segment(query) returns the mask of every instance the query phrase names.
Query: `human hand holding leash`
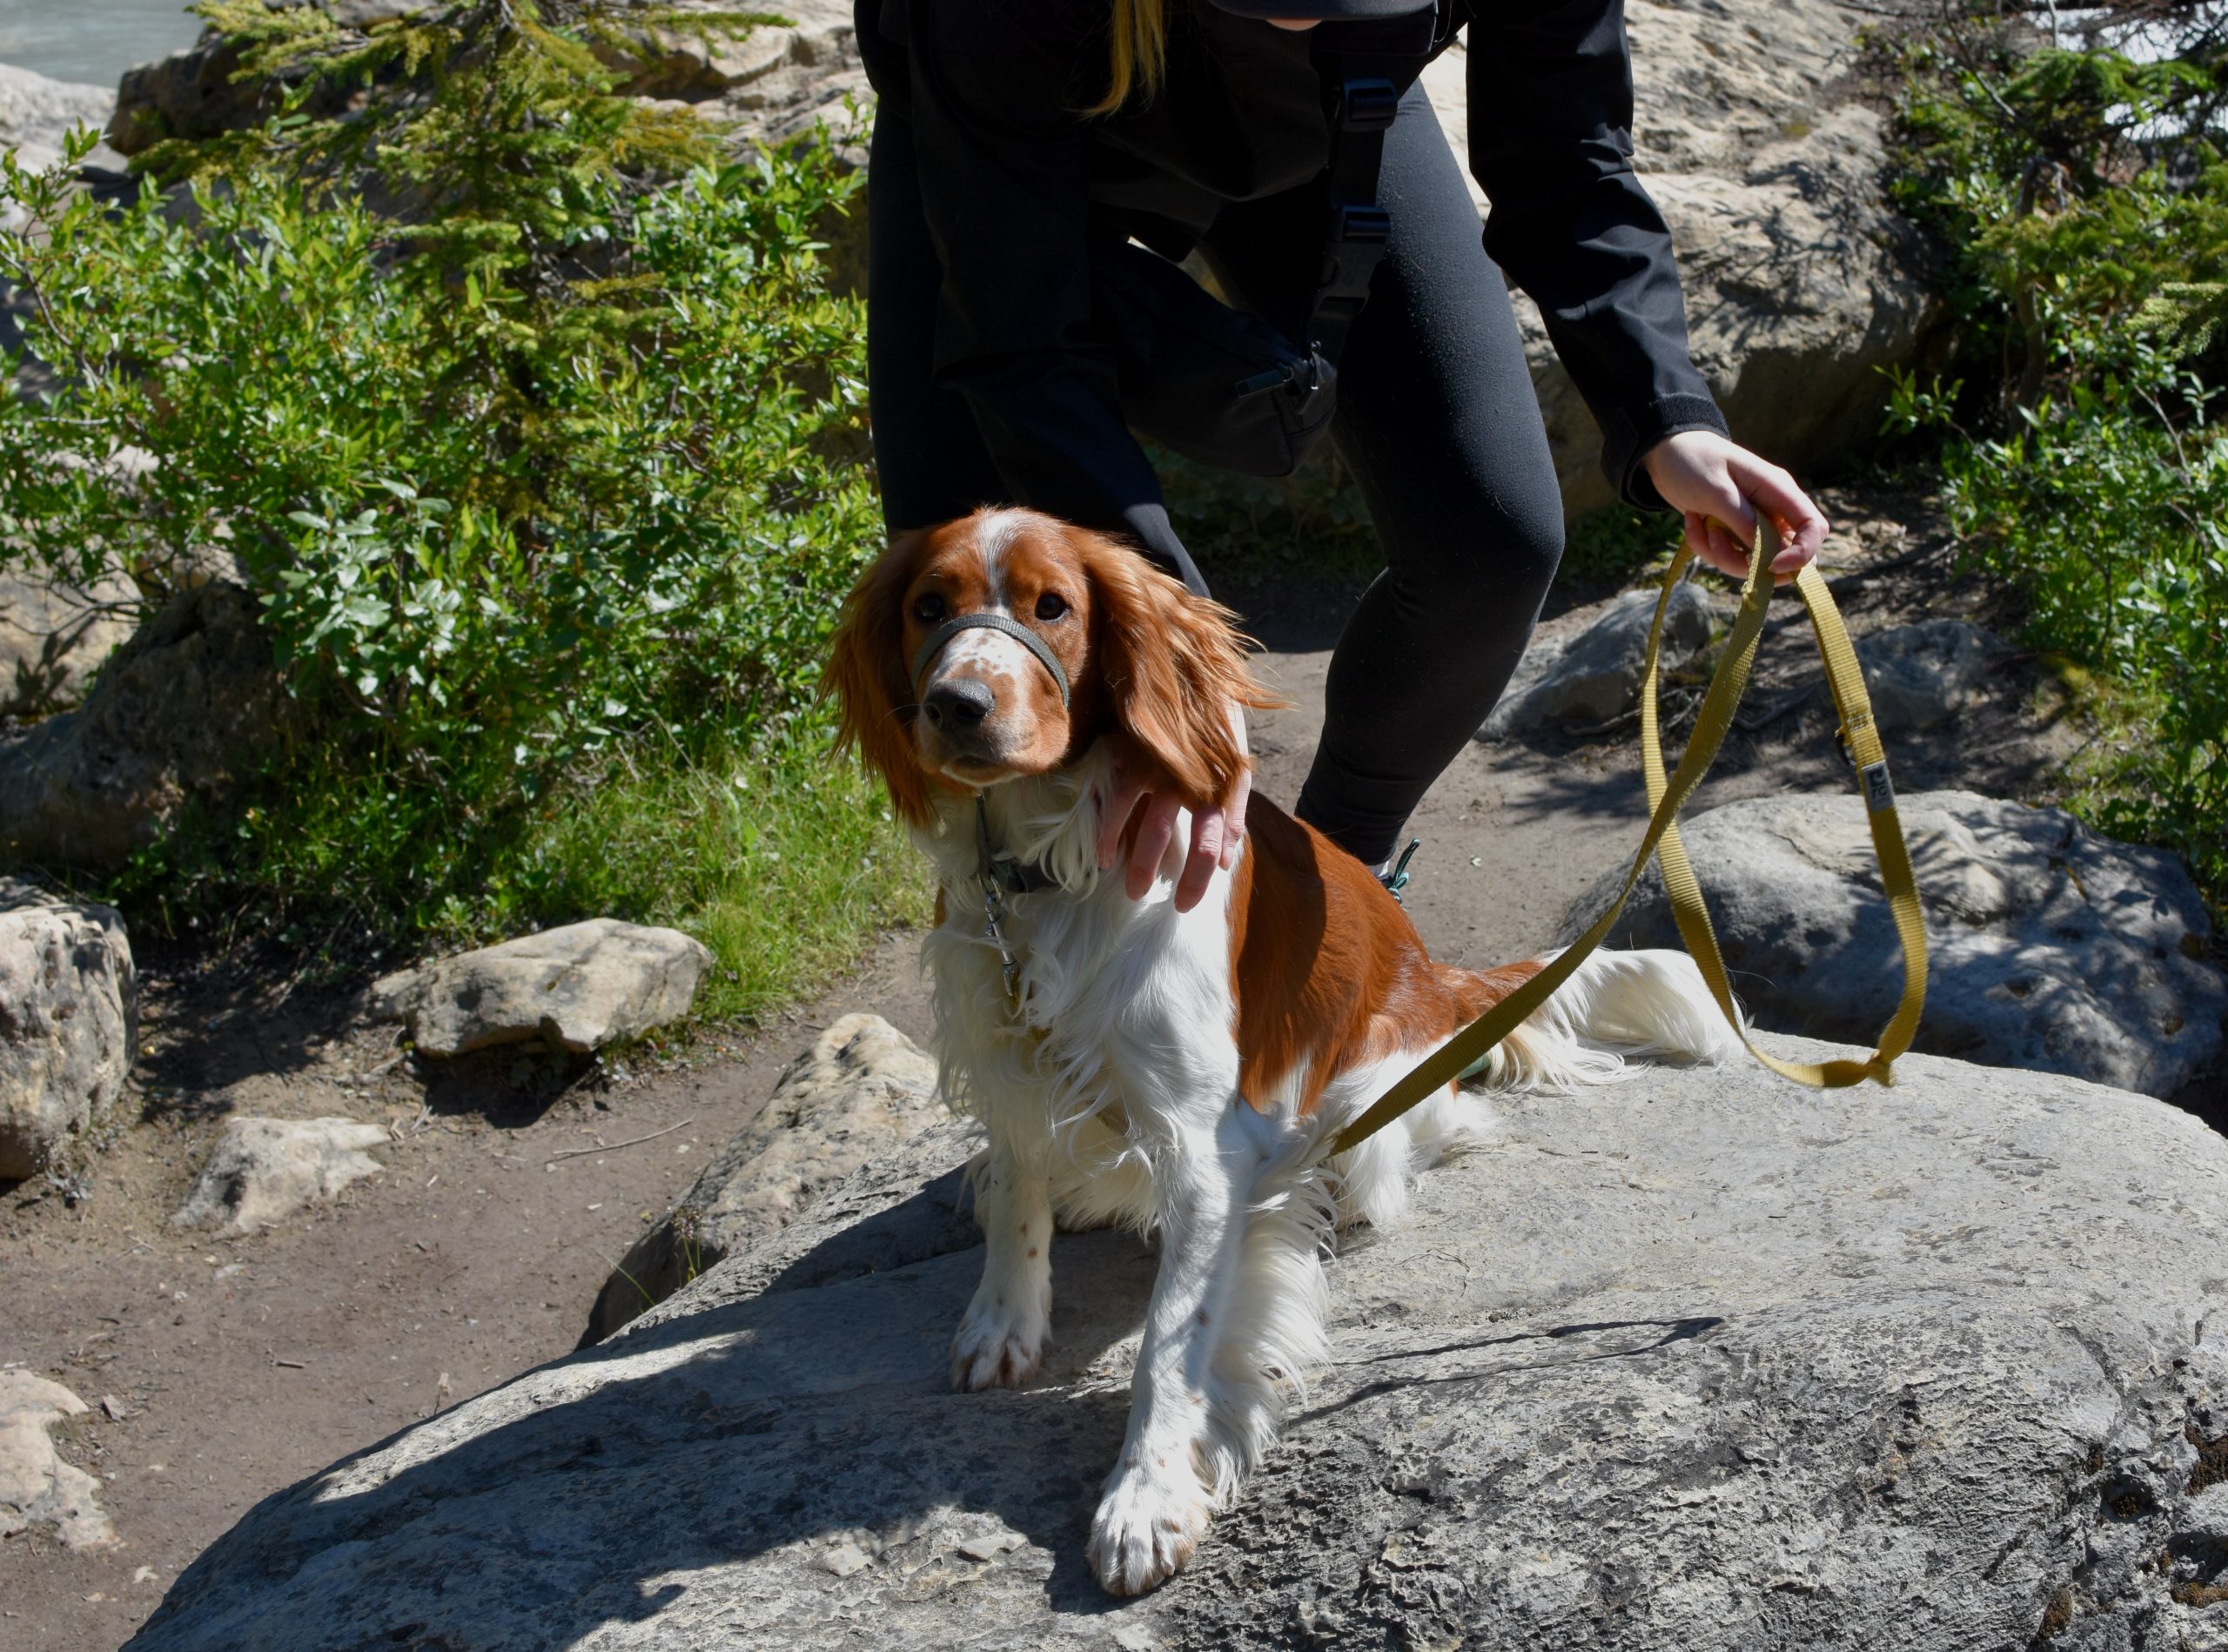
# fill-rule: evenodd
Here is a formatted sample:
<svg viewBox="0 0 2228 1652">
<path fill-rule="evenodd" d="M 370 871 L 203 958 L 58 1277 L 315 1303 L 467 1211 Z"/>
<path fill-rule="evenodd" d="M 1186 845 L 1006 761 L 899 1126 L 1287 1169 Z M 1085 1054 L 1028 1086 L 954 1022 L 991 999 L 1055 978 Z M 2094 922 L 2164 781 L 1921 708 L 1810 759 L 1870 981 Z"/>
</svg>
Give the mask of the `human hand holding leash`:
<svg viewBox="0 0 2228 1652">
<path fill-rule="evenodd" d="M 1132 816 L 1143 810 L 1127 859 L 1124 878 L 1126 894 L 1134 901 L 1147 892 L 1174 834 L 1177 815 L 1184 806 L 1131 742 L 1117 742 L 1113 790 L 1104 801 L 1096 851 L 1100 871 L 1110 870 L 1122 856 L 1122 837 Z M 1178 912 L 1190 911 L 1204 897 L 1215 872 L 1232 866 L 1243 840 L 1251 780 L 1250 768 L 1241 769 L 1231 796 L 1219 806 L 1193 811 L 1191 847 L 1175 890 L 1174 904 Z M 1243 713 L 1233 706 L 1231 714 L 1241 751 L 1245 749 Z"/>
<path fill-rule="evenodd" d="M 1683 514 L 1685 538 L 1701 561 L 1738 580 L 1747 576 L 1759 507 L 1769 514 L 1780 528 L 1782 548 L 1770 567 L 1774 574 L 1783 581 L 1815 559 L 1829 530 L 1826 518 L 1788 473 L 1710 430 L 1676 433 L 1650 448 L 1641 461 L 1664 501 Z"/>
</svg>

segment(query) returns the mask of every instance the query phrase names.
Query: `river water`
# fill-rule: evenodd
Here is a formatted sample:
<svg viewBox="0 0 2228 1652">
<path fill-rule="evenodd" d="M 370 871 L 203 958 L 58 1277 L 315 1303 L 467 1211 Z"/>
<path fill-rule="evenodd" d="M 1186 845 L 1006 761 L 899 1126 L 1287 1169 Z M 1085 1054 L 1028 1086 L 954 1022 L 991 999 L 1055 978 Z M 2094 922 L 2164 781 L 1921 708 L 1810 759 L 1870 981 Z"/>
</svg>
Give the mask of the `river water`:
<svg viewBox="0 0 2228 1652">
<path fill-rule="evenodd" d="M 124 70 L 191 44 L 199 33 L 200 23 L 184 10 L 187 0 L 0 0 L 0 62 L 29 69 L 56 79 L 114 87 Z"/>
</svg>

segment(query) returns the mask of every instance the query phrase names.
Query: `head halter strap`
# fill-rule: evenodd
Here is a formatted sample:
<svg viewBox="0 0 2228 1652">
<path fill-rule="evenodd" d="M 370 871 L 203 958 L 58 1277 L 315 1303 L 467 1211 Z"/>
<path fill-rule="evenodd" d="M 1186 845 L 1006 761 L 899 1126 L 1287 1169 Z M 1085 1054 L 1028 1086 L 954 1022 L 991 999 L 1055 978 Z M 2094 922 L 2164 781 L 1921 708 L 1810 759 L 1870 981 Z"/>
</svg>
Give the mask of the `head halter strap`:
<svg viewBox="0 0 2228 1652">
<path fill-rule="evenodd" d="M 1058 688 L 1064 708 L 1070 702 L 1070 686 L 1066 672 L 1055 654 L 1040 636 L 1025 626 L 1009 617 L 994 612 L 983 611 L 958 615 L 945 621 L 930 635 L 916 655 L 912 666 L 912 683 L 916 698 L 928 669 L 937 655 L 961 632 L 976 628 L 993 630 L 1010 637 L 1026 648 L 1048 671 Z"/>
</svg>

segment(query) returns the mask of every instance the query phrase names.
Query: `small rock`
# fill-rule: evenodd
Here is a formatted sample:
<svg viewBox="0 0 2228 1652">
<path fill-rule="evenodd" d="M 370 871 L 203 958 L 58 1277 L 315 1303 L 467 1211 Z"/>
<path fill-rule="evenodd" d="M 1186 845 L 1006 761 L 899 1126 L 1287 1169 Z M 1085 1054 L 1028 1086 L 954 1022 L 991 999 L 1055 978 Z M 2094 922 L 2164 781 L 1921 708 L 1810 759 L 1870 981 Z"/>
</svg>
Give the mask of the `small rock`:
<svg viewBox="0 0 2228 1652">
<path fill-rule="evenodd" d="M 21 1370 L 0 1370 L 0 1539 L 35 1528 L 49 1528 L 66 1548 L 81 1550 L 104 1548 L 116 1541 L 112 1526 L 96 1501 L 99 1483 L 93 1476 L 58 1458 L 50 1432 L 56 1424 L 86 1413 L 86 1405 L 66 1387 Z"/>
<path fill-rule="evenodd" d="M 873 1561 L 852 1542 L 847 1541 L 829 1550 L 821 1557 L 819 1563 L 822 1569 L 840 1578 L 850 1577 L 871 1566 Z"/>
<path fill-rule="evenodd" d="M 131 1414 L 128 1408 L 113 1395 L 104 1395 L 99 1403 L 101 1411 L 112 1421 L 122 1421 Z"/>
<path fill-rule="evenodd" d="M 762 1114 L 721 1149 L 669 1217 L 637 1241 L 598 1295 L 586 1340 L 601 1340 L 722 1259 L 786 1226 L 825 1189 L 907 1140 L 942 1116 L 935 1061 L 877 1015 L 860 1013 L 839 1018 L 782 1074 Z"/>
<path fill-rule="evenodd" d="M 221 1219 L 229 1231 L 242 1234 L 280 1220 L 310 1203 L 329 1199 L 350 1184 L 383 1170 L 381 1164 L 362 1151 L 390 1139 L 379 1126 L 335 1118 L 290 1120 L 248 1117 L 229 1119 L 187 1202 L 170 1219 L 173 1226 L 197 1228 Z"/>
<path fill-rule="evenodd" d="M 120 916 L 109 906 L 64 902 L 20 881 L 0 878 L 0 1181 L 19 1179 L 54 1165 L 67 1145 L 93 1128 L 125 1088 L 133 1057 L 137 1021 L 137 983 L 131 949 Z"/>
<path fill-rule="evenodd" d="M 1648 636 L 1658 598 L 1654 591 L 1631 591 L 1601 604 L 1596 617 L 1563 641 L 1550 633 L 1537 638 L 1510 687 L 1479 732 L 1477 738 L 1490 742 L 1554 727 L 1587 727 L 1619 718 L 1638 704 Z M 1684 665 L 1709 643 L 1715 604 L 1698 585 L 1683 581 L 1674 591 L 1665 623 L 1661 666 L 1666 672 Z"/>
<path fill-rule="evenodd" d="M 1974 706 L 1983 696 L 1992 664 L 2009 651 L 2006 644 L 1992 633 L 1960 620 L 1943 618 L 1893 627 L 1856 641 L 1877 728 L 1884 734 L 1924 731 Z"/>
<path fill-rule="evenodd" d="M 677 930 L 600 918 L 535 934 L 382 978 L 372 986 L 367 1012 L 373 1020 L 405 1022 L 421 1054 L 451 1058 L 479 1049 L 537 1039 L 569 1053 L 586 1054 L 686 1016 L 712 954 L 701 943 Z"/>
<path fill-rule="evenodd" d="M 2067 813 L 1948 791 L 1909 795 L 1898 805 L 1928 923 L 1929 990 L 1916 1047 L 1984 1064 L 2068 1074 L 2167 1098 L 2209 1069 L 2222 1047 L 2228 977 L 2204 959 L 2211 932 L 2205 904 L 2178 857 L 2095 835 Z M 1897 1004 L 1903 981 L 1890 916 L 1882 894 L 1862 804 L 1853 795 L 1776 796 L 1728 803 L 1681 824 L 1687 850 L 1707 897 L 1735 989 L 1764 1026 L 1865 1041 L 1876 1037 Z M 1651 867 L 1610 937 L 1619 946 L 1681 945 L 1656 868 Z M 1623 876 L 1621 871 L 1576 903 L 1564 923 L 1565 940 L 1592 921 Z"/>
</svg>

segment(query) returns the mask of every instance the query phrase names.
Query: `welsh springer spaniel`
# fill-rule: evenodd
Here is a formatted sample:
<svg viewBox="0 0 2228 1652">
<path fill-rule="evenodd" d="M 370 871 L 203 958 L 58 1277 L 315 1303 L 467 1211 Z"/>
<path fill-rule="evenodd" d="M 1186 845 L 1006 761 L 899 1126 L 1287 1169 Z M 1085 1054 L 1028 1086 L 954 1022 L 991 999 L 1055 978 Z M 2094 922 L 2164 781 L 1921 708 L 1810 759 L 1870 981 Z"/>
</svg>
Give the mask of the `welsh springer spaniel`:
<svg viewBox="0 0 2228 1652">
<path fill-rule="evenodd" d="M 1118 753 L 1195 807 L 1228 797 L 1246 759 L 1231 708 L 1267 705 L 1224 608 L 1192 594 L 1117 541 L 1010 508 L 899 536 L 851 594 L 830 665 L 842 737 L 876 772 L 938 878 L 937 924 L 926 941 L 944 1094 L 988 1132 L 972 1173 L 986 1267 L 952 1345 L 952 1380 L 963 1391 L 1023 1384 L 1037 1372 L 1050 1326 L 1051 1229 L 1122 1221 L 1160 1234 L 1161 1259 L 1134 1373 L 1127 1437 L 1093 1521 L 1088 1554 L 1102 1585 L 1119 1595 L 1150 1590 L 1186 1563 L 1209 1521 L 1275 1438 L 1284 1398 L 1326 1353 L 1324 1252 L 1333 1225 L 1387 1221 L 1405 1207 L 1409 1175 L 1486 1128 L 1486 1090 L 1560 1088 L 1614 1078 L 1627 1056 L 1718 1060 L 1738 1048 L 1682 953 L 1598 953 L 1460 1089 L 1452 1086 L 1327 1167 L 1311 1163 L 1323 1143 L 1422 1057 L 1541 966 L 1538 959 L 1480 974 L 1432 961 L 1402 909 L 1363 865 L 1256 795 L 1239 856 L 1188 913 L 1171 898 L 1189 829 L 1182 823 L 1151 890 L 1136 901 L 1096 863 L 1099 812 Z"/>
</svg>

